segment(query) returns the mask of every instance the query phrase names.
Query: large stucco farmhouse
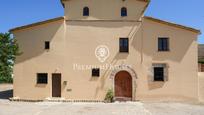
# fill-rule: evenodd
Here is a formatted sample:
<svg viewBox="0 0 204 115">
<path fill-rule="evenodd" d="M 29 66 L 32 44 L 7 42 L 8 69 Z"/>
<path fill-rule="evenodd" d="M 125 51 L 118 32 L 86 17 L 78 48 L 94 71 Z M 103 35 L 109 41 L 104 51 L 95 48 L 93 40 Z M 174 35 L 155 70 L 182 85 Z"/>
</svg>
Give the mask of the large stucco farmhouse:
<svg viewBox="0 0 204 115">
<path fill-rule="evenodd" d="M 198 73 L 198 50 L 197 37 L 200 33 L 199 30 L 169 22 L 150 17 L 144 16 L 144 12 L 149 4 L 149 0 L 61 0 L 65 13 L 64 17 L 61 17 L 16 28 L 10 30 L 18 40 L 20 48 L 23 53 L 21 56 L 17 57 L 14 69 L 14 99 L 39 100 L 58 98 L 69 100 L 85 100 L 100 101 L 104 100 L 106 94 L 109 89 L 113 90 L 115 100 L 159 100 L 163 99 L 184 100 L 199 100 L 200 96 L 199 90 Z"/>
</svg>

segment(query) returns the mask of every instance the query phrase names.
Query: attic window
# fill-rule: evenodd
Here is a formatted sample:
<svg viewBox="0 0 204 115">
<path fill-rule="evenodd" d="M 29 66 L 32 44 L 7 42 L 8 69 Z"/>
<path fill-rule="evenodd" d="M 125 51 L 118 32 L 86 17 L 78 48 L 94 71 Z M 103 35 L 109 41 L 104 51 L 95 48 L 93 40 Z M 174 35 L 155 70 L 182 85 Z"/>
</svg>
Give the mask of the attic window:
<svg viewBox="0 0 204 115">
<path fill-rule="evenodd" d="M 89 8 L 88 7 L 84 7 L 83 10 L 83 16 L 89 16 Z"/>
<path fill-rule="evenodd" d="M 126 7 L 122 7 L 121 10 L 121 16 L 123 17 L 127 16 L 127 8 Z"/>
</svg>

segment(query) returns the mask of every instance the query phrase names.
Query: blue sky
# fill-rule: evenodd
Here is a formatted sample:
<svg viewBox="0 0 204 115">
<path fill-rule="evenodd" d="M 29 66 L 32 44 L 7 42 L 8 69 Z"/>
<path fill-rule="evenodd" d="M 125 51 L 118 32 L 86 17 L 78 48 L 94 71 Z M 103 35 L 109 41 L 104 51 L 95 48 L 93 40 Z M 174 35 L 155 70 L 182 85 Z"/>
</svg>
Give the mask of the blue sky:
<svg viewBox="0 0 204 115">
<path fill-rule="evenodd" d="M 0 15 L 1 15 L 0 22 L 0 32 L 6 32 L 10 29 L 15 27 L 33 23 L 34 22 L 45 20 L 56 17 L 63 16 L 63 9 L 60 3 L 60 0 L 1 0 Z M 145 14 L 145 15 L 150 16 L 168 21 L 188 26 L 202 30 L 204 30 L 204 9 L 203 4 L 204 6 L 204 0 L 151 0 L 150 6 L 148 8 Z M 199 36 L 199 43 L 204 43 L 204 34 L 203 34 Z"/>
</svg>

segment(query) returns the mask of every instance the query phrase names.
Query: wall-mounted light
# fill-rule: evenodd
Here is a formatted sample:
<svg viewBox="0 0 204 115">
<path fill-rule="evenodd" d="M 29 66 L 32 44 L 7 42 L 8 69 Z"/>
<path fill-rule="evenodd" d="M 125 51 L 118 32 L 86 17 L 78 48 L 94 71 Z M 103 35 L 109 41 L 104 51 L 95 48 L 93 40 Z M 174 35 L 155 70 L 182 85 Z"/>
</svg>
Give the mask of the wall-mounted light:
<svg viewBox="0 0 204 115">
<path fill-rule="evenodd" d="M 67 83 L 69 82 L 65 81 L 64 80 L 63 85 L 67 85 Z"/>
</svg>

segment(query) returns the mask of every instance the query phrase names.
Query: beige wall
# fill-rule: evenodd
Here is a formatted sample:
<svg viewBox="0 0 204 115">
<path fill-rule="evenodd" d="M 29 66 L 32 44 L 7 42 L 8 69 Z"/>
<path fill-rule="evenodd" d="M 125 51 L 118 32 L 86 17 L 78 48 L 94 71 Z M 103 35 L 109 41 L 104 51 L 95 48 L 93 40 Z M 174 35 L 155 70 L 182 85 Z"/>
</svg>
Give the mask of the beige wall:
<svg viewBox="0 0 204 115">
<path fill-rule="evenodd" d="M 16 37 L 18 41 L 20 48 L 23 53 L 21 56 L 17 57 L 16 63 L 14 67 L 14 95 L 15 97 L 19 97 L 25 99 L 44 99 L 51 96 L 51 74 L 49 74 L 48 80 L 48 85 L 37 85 L 36 82 L 37 77 L 37 73 L 55 73 L 57 68 L 62 68 L 63 66 L 63 56 L 65 51 L 64 48 L 64 29 L 63 20 L 55 22 L 54 22 L 40 26 L 38 26 L 24 30 L 13 32 Z M 48 51 L 44 50 L 44 42 L 46 41 L 51 41 L 51 49 Z M 60 60 L 60 62 L 57 61 Z"/>
<path fill-rule="evenodd" d="M 73 64 L 84 65 L 98 65 L 98 66 L 106 64 L 119 65 L 123 63 L 130 64 L 136 69 L 136 63 L 140 60 L 139 56 L 140 56 L 139 52 L 134 49 L 133 44 L 138 47 L 135 43 L 139 44 L 140 39 L 137 39 L 138 42 L 133 43 L 133 38 L 130 42 L 130 54 L 119 54 L 119 37 L 131 37 L 132 35 L 140 37 L 141 36 L 140 32 L 135 35 L 134 34 L 135 31 L 138 31 L 138 27 L 141 25 L 137 22 L 81 22 L 67 21 L 66 26 L 67 24 L 67 30 L 66 34 L 67 38 L 66 44 L 69 44 L 67 50 L 71 56 L 67 57 L 66 65 L 68 66 L 69 73 L 68 71 L 67 76 L 72 76 L 68 78 L 69 83 L 68 87 L 72 89 L 72 92 L 64 92 L 64 95 L 76 99 L 100 99 L 98 100 L 104 99 L 107 90 L 113 86 L 113 82 L 110 77 L 111 71 L 101 71 L 101 76 L 98 78 L 92 78 L 91 74 L 91 70 L 77 71 L 79 70 L 73 70 Z M 110 56 L 105 63 L 99 62 L 94 53 L 95 48 L 100 45 L 105 45 L 109 47 L 110 52 Z M 130 30 L 135 29 L 132 31 Z"/>
<path fill-rule="evenodd" d="M 202 102 L 204 102 L 204 72 L 200 72 L 198 73 L 199 81 L 199 100 Z"/>
<path fill-rule="evenodd" d="M 112 71 L 101 70 L 101 74 L 99 78 L 93 78 L 91 75 L 91 70 L 86 70 L 82 71 L 73 69 L 73 64 L 84 65 L 101 65 L 108 64 L 117 65 L 126 64 L 131 65 L 133 69 L 136 73 L 138 77 L 133 77 L 133 96 L 134 100 L 149 100 L 156 99 L 160 100 L 164 98 L 168 98 L 174 100 L 178 99 L 181 100 L 187 99 L 194 100 L 198 99 L 197 55 L 197 34 L 183 29 L 179 29 L 174 27 L 144 19 L 143 23 L 136 21 L 119 21 L 115 22 L 111 21 L 99 21 L 95 22 L 79 21 L 59 21 L 27 29 L 14 32 L 14 34 L 18 40 L 23 54 L 17 58 L 14 71 L 14 96 L 24 99 L 44 99 L 47 97 L 51 97 L 51 73 L 62 73 L 62 96 L 67 99 L 103 100 L 108 89 L 114 87 L 111 75 Z M 164 82 L 155 82 L 151 81 L 151 68 L 153 63 L 164 63 L 168 64 L 168 81 Z M 99 62 L 94 53 L 95 49 L 99 45 L 105 45 L 109 47 L 110 52 L 110 56 L 105 63 Z M 157 37 L 170 37 L 170 52 L 157 52 Z M 130 43 L 130 52 L 125 54 L 119 53 L 119 37 L 129 37 Z M 49 74 L 48 84 L 43 86 L 36 85 L 36 73 L 42 73 L 40 72 Z M 51 41 L 51 49 L 48 51 L 44 50 L 44 41 L 47 41 Z M 64 81 L 68 81 L 67 86 L 63 84 Z"/>
<path fill-rule="evenodd" d="M 137 20 L 141 17 L 141 13 L 144 9 L 147 3 L 148 2 L 145 2 L 137 0 L 124 0 L 126 1 L 120 0 L 70 0 L 65 2 L 64 1 L 65 7 L 65 15 L 66 19 L 73 20 Z M 128 11 L 128 17 L 121 17 L 121 16 L 120 12 L 122 7 L 126 7 Z M 90 11 L 90 16 L 86 17 L 83 16 L 83 9 L 85 6 L 89 7 Z"/>
<path fill-rule="evenodd" d="M 143 62 L 147 69 L 151 66 L 151 63 L 167 63 L 169 67 L 168 70 L 168 81 L 159 85 L 156 83 L 150 83 L 152 82 L 146 83 L 146 85 L 142 88 L 146 87 L 146 90 L 142 89 L 141 90 L 141 96 L 143 95 L 144 97 L 149 95 L 149 97 L 159 96 L 159 95 L 166 98 L 166 97 L 171 96 L 181 96 L 185 97 L 194 98 L 196 99 L 198 97 L 197 80 L 197 51 L 197 34 L 195 33 L 163 24 L 158 23 L 147 19 L 145 19 L 144 22 L 144 35 L 143 46 L 144 62 Z M 159 37 L 169 37 L 170 39 L 170 51 L 168 52 L 158 52 L 157 49 L 157 38 Z M 140 83 L 144 85 L 144 82 L 138 82 Z M 148 77 L 148 75 L 145 76 Z"/>
</svg>

